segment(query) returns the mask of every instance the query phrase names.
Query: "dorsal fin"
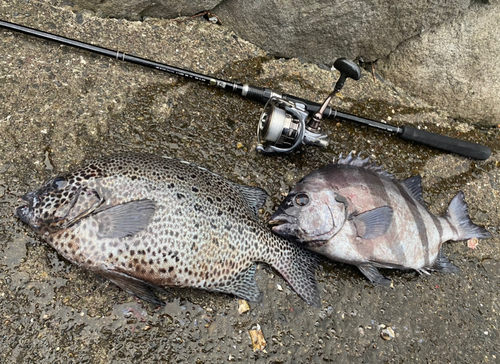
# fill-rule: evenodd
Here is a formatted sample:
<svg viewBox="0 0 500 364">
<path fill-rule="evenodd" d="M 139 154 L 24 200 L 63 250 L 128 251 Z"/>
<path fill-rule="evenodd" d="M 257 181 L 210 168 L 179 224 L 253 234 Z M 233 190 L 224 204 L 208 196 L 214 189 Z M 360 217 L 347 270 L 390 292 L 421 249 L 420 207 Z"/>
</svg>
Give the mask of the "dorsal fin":
<svg viewBox="0 0 500 364">
<path fill-rule="evenodd" d="M 268 196 L 267 192 L 259 187 L 255 187 L 244 185 L 234 183 L 235 187 L 240 191 L 247 203 L 247 204 L 257 217 L 259 208 L 261 208 L 265 202 Z"/>
<path fill-rule="evenodd" d="M 415 175 L 415 176 L 410 177 L 402 181 L 401 181 L 404 185 L 412 194 L 414 198 L 424 206 L 426 206 L 426 204 L 424 200 L 423 200 L 421 183 L 422 179 L 423 178 L 419 175 Z"/>
<path fill-rule="evenodd" d="M 342 158 L 342 154 L 340 154 L 337 164 L 354 166 L 366 169 L 374 172 L 381 176 L 391 179 L 395 179 L 395 177 L 384 169 L 382 166 L 376 164 L 369 161 L 369 157 L 362 159 L 356 156 L 352 156 L 353 152 L 350 152 L 346 158 Z M 335 163 L 335 159 L 333 162 Z"/>
</svg>

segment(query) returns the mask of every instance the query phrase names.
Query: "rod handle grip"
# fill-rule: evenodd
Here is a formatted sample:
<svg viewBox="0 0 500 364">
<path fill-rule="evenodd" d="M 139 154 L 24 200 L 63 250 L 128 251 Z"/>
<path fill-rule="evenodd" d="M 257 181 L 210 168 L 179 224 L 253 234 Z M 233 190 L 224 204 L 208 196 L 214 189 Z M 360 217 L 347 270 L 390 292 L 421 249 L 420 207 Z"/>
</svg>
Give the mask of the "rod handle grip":
<svg viewBox="0 0 500 364">
<path fill-rule="evenodd" d="M 449 152 L 452 152 L 464 156 L 482 160 L 488 159 L 491 154 L 491 150 L 489 147 L 479 144 L 458 139 L 437 134 L 407 126 L 401 126 L 398 135 L 403 139 L 416 142 L 422 144 Z"/>
</svg>

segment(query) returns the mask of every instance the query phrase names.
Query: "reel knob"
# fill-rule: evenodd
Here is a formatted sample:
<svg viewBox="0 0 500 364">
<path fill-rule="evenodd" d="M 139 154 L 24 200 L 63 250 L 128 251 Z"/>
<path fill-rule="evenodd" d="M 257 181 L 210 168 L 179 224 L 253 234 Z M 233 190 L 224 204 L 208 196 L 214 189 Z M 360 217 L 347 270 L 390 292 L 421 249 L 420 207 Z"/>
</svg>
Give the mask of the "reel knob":
<svg viewBox="0 0 500 364">
<path fill-rule="evenodd" d="M 355 80 L 359 80 L 361 76 L 361 71 L 358 65 L 352 61 L 345 58 L 339 58 L 334 62 L 334 66 L 341 74 L 339 79 L 336 84 L 334 89 L 336 93 L 342 89 L 347 78 L 351 78 Z"/>
</svg>

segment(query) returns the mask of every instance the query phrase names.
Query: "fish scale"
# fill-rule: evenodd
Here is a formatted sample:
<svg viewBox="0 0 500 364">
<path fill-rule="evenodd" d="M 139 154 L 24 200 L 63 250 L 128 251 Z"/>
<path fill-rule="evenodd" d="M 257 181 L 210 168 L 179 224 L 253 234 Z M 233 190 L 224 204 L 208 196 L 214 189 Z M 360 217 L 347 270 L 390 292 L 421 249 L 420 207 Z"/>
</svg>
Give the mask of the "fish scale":
<svg viewBox="0 0 500 364">
<path fill-rule="evenodd" d="M 319 306 L 319 297 L 314 274 L 317 263 L 315 255 L 273 234 L 258 221 L 257 212 L 267 197 L 266 193 L 258 188 L 240 185 L 224 179 L 206 169 L 181 160 L 145 154 L 126 154 L 90 161 L 76 171 L 52 178 L 39 191 L 28 193 L 24 198 L 28 203 L 16 210 L 17 217 L 28 224 L 62 255 L 70 261 L 105 277 L 129 292 L 152 302 L 159 303 L 148 286 L 170 287 L 194 287 L 233 294 L 257 303 L 263 297 L 254 279 L 256 262 L 265 262 L 274 267 L 307 303 Z"/>
<path fill-rule="evenodd" d="M 459 270 L 442 254 L 442 244 L 449 240 L 462 240 L 474 237 L 487 238 L 491 236 L 488 231 L 472 223 L 468 215 L 468 209 L 462 192 L 457 193 L 450 204 L 446 214 L 442 216 L 436 216 L 428 210 L 422 198 L 421 176 L 414 176 L 401 182 L 381 167 L 364 159 L 354 157 L 350 155 L 311 173 L 298 182 L 271 218 L 270 224 L 274 225 L 273 230 L 278 235 L 292 239 L 311 250 L 335 260 L 356 265 L 365 276 L 373 282 L 388 285 L 391 281 L 382 275 L 376 268 L 413 269 L 421 273 L 427 273 L 432 270 L 443 272 L 455 272 Z"/>
</svg>

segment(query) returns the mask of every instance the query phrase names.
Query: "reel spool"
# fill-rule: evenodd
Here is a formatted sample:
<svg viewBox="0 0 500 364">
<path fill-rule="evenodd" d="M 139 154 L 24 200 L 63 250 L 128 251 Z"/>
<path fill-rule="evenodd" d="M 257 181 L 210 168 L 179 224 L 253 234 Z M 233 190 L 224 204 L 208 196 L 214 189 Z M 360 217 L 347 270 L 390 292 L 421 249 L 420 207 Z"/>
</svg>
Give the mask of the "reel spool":
<svg viewBox="0 0 500 364">
<path fill-rule="evenodd" d="M 257 126 L 257 134 L 258 144 L 255 150 L 262 153 L 271 153 L 275 152 L 286 153 L 290 153 L 302 144 L 325 147 L 329 144 L 326 134 L 322 133 L 320 125 L 324 112 L 334 95 L 339 92 L 347 78 L 351 78 L 357 81 L 361 76 L 361 72 L 358 66 L 353 62 L 344 58 L 340 58 L 335 61 L 334 66 L 341 74 L 339 79 L 336 84 L 332 93 L 327 97 L 318 111 L 313 116 L 308 112 L 305 105 L 297 102 L 293 102 L 280 95 L 271 97 L 266 104 Z"/>
</svg>

